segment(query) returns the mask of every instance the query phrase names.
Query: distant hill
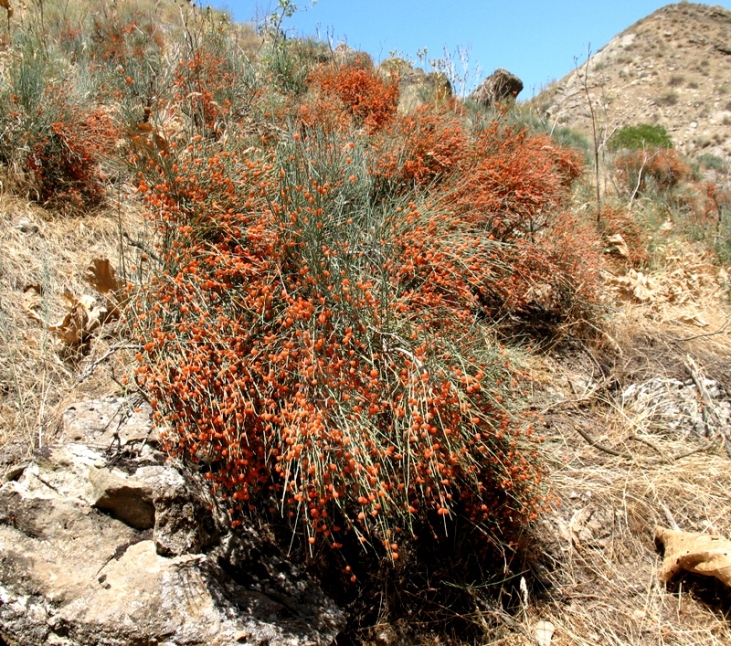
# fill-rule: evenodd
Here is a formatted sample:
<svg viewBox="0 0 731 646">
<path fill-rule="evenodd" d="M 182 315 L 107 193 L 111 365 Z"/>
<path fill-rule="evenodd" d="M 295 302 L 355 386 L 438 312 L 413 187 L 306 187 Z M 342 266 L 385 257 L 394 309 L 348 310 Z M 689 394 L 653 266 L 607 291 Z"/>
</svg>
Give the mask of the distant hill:
<svg viewBox="0 0 731 646">
<path fill-rule="evenodd" d="M 661 8 L 619 34 L 581 66 L 531 100 L 529 104 L 540 116 L 560 126 L 569 126 L 587 134 L 591 133 L 591 117 L 583 79 L 588 72 L 587 87 L 593 103 L 601 137 L 606 139 L 619 126 L 642 123 L 660 124 L 666 128 L 678 149 L 689 155 L 711 154 L 731 160 L 731 12 L 721 7 L 683 2 Z"/>
</svg>

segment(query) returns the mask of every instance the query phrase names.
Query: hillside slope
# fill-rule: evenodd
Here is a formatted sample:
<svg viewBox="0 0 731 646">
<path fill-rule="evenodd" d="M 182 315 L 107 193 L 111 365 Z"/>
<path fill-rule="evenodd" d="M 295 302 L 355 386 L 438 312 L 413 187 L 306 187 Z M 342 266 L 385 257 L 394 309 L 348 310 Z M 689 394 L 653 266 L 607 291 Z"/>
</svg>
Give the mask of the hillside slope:
<svg viewBox="0 0 731 646">
<path fill-rule="evenodd" d="M 601 210 L 595 200 L 595 176 L 581 151 L 565 146 L 520 106 L 471 106 L 436 90 L 412 93 L 423 105 L 410 111 L 398 108 L 405 90 L 377 72 L 368 56 L 256 29 L 178 0 L 63 0 L 18 8 L 0 50 L 0 332 L 0 504 L 0 531 L 26 542 L 29 522 L 12 491 L 57 445 L 79 437 L 67 417 L 76 407 L 104 420 L 93 445 L 127 476 L 155 437 L 195 476 L 207 512 L 214 508 L 241 546 L 219 537 L 179 555 L 210 573 L 202 578 L 186 565 L 180 598 L 195 616 L 222 580 L 213 543 L 232 556 L 225 570 L 245 589 L 227 586 L 248 608 L 239 612 L 222 599 L 221 612 L 247 623 L 270 574 L 289 585 L 283 558 L 316 579 L 348 618 L 336 646 L 584 645 L 629 644 L 712 646 L 731 643 L 728 594 L 688 575 L 665 587 L 654 537 L 656 525 L 731 536 L 731 282 L 731 194 L 688 167 L 675 150 L 652 153 L 683 172 L 668 178 L 642 161 L 646 182 L 635 181 L 607 154 Z M 694 31 L 721 48 L 730 13 L 683 3 L 654 14 L 592 59 L 590 95 L 604 101 L 619 57 L 629 72 L 610 86 L 626 122 L 649 121 L 660 89 L 678 94 L 657 118 L 685 109 L 686 93 L 728 83 L 731 57 L 714 59 L 686 44 Z M 28 572 L 34 560 L 0 540 L 0 582 L 23 604 L 0 599 L 0 645 L 53 643 L 51 638 L 24 639 L 29 616 L 59 643 L 81 646 L 89 631 L 119 645 L 155 641 L 157 633 L 130 616 L 125 599 L 143 599 L 128 564 L 164 573 L 181 562 L 152 552 L 147 529 L 123 526 L 124 539 L 105 538 L 111 577 L 79 546 L 99 533 L 58 519 L 30 499 L 76 550 L 94 592 L 120 598 L 119 624 L 145 633 L 134 642 L 103 626 L 49 620 L 31 605 L 45 593 Z M 552 121 L 587 130 L 590 126 L 579 76 L 544 96 Z M 147 399 L 160 431 L 131 448 L 116 422 Z M 692 117 L 685 113 L 667 126 L 679 146 Z M 204 529 L 206 515 L 176 496 L 190 523 Z M 246 626 L 237 641 L 283 644 L 278 637 L 256 641 Z M 143 610 L 172 623 L 171 613 L 147 603 Z M 113 612 L 87 596 L 75 606 Z M 77 513 L 121 523 L 83 505 Z M 647 90 L 647 114 L 630 104 Z M 116 406 L 111 417 L 98 414 L 98 401 Z M 614 128 L 601 108 L 602 137 Z M 723 143 L 697 150 L 728 155 Z M 298 597 L 316 603 L 298 578 Z M 47 606 L 59 618 L 57 597 L 48 596 Z M 329 629 L 309 642 L 330 644 Z M 16 570 L 16 589 L 1 568 Z M 575 106 L 552 109 L 562 96 Z M 254 549 L 249 532 L 267 543 Z"/>
<path fill-rule="evenodd" d="M 683 2 L 664 7 L 636 23 L 618 35 L 575 70 L 530 101 L 539 114 L 553 124 L 572 127 L 586 134 L 591 133 L 591 116 L 587 96 L 587 90 L 593 104 L 602 140 L 607 139 L 618 127 L 640 123 L 661 124 L 670 133 L 677 148 L 691 156 L 706 153 L 728 159 L 731 154 L 731 13 L 722 7 Z"/>
</svg>

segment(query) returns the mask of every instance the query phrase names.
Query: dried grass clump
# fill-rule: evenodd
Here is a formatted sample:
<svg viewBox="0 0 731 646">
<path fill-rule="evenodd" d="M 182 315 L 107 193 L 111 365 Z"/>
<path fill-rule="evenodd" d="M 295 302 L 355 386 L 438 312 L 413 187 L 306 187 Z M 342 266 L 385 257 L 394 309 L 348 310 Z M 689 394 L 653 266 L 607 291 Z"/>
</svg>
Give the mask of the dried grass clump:
<svg viewBox="0 0 731 646">
<path fill-rule="evenodd" d="M 709 377 L 730 392 L 731 337 L 726 326 L 730 317 L 726 294 L 716 281 L 719 269 L 688 248 L 670 255 L 667 265 L 650 274 L 658 288 L 656 300 L 640 304 L 631 300 L 620 305 L 609 331 L 614 339 L 612 355 L 598 361 L 588 348 L 576 355 L 542 361 L 540 370 L 550 370 L 538 379 L 548 428 L 546 444 L 553 489 L 562 504 L 541 521 L 537 539 L 545 556 L 535 567 L 548 587 L 525 607 L 523 629 L 532 632 L 538 621 L 549 621 L 556 627 L 551 644 L 721 644 L 730 640 L 728 591 L 702 579 L 684 575 L 666 588 L 658 577 L 661 560 L 653 539 L 656 524 L 685 531 L 730 534 L 731 516 L 728 429 L 713 423 L 713 404 L 700 389 Z M 709 424 L 693 430 L 658 423 L 663 397 L 674 397 L 671 392 L 640 407 L 626 406 L 622 394 L 632 385 L 659 378 L 680 380 L 693 389 Z M 684 306 L 710 324 L 704 329 L 691 321 L 681 322 L 677 308 Z"/>
<path fill-rule="evenodd" d="M 81 399 L 99 396 L 117 388 L 110 378 L 113 373 L 120 376 L 128 369 L 132 354 L 124 350 L 113 353 L 116 364 L 103 364 L 90 370 L 93 364 L 120 341 L 112 325 L 102 328 L 86 351 L 68 346 L 47 328 L 66 317 L 68 305 L 63 295 L 66 290 L 77 296 L 96 294 L 83 277 L 91 258 L 112 258 L 119 267 L 120 226 L 128 230 L 139 228 L 142 222 L 132 211 L 103 213 L 71 220 L 55 217 L 24 201 L 7 195 L 0 198 L 0 242 L 3 252 L 0 262 L 0 441 L 2 465 L 14 463 L 34 449 L 53 441 L 64 406 Z"/>
<path fill-rule="evenodd" d="M 677 461 L 656 461 L 654 452 L 643 452 L 636 443 L 631 446 L 632 453 L 646 453 L 635 460 L 624 460 L 598 452 L 571 433 L 566 425 L 565 432 L 549 439 L 549 446 L 561 447 L 556 456 L 564 465 L 557 463 L 552 482 L 563 504 L 556 514 L 544 521 L 541 536 L 552 544 L 549 580 L 551 585 L 545 598 L 538 600 L 528 613 L 529 626 L 539 620 L 548 620 L 556 626 L 553 644 L 629 643 L 634 644 L 723 644 L 731 637 L 731 631 L 724 614 L 729 609 L 713 586 L 697 580 L 681 582 L 666 590 L 658 578 L 660 559 L 653 541 L 655 524 L 675 524 L 685 530 L 728 533 L 731 508 L 727 494 L 730 481 L 727 456 L 696 454 Z M 661 445 L 668 455 L 684 451 L 688 445 L 677 442 Z"/>
</svg>

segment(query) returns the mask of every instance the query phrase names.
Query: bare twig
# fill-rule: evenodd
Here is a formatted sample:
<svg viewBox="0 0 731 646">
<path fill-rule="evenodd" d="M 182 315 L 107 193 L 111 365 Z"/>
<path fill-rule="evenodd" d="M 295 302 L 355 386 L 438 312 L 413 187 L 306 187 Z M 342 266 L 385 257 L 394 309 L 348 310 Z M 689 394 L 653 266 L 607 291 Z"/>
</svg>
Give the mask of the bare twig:
<svg viewBox="0 0 731 646">
<path fill-rule="evenodd" d="M 627 459 L 632 459 L 631 455 L 627 453 L 622 453 L 604 445 L 596 440 L 578 425 L 574 425 L 574 430 L 592 446 L 597 449 L 610 455 Z"/>
<path fill-rule="evenodd" d="M 91 376 L 96 368 L 97 367 L 117 351 L 123 349 L 139 349 L 142 347 L 138 344 L 132 344 L 124 342 L 125 343 L 120 343 L 113 346 L 99 358 L 93 362 L 77 377 L 76 382 L 80 383 Z"/>
<path fill-rule="evenodd" d="M 588 85 L 588 79 L 589 65 L 591 58 L 591 48 L 587 49 L 587 60 L 584 68 L 584 72 L 582 80 L 584 92 L 586 96 L 590 112 L 592 127 L 594 150 L 594 157 L 596 192 L 597 214 L 597 224 L 601 224 L 601 196 L 600 177 L 599 154 L 599 140 L 596 125 L 597 121 Z"/>
<path fill-rule="evenodd" d="M 157 262 L 161 262 L 160 257 L 150 250 L 142 243 L 138 241 L 134 240 L 125 232 L 123 232 L 123 236 L 129 245 L 139 249 L 145 253 Z"/>
<path fill-rule="evenodd" d="M 643 174 L 644 169 L 647 162 L 649 161 L 647 155 L 646 151 L 643 150 L 643 160 L 638 173 L 637 183 L 633 191 L 629 201 L 628 210 L 631 213 L 634 202 L 642 186 Z"/>
<path fill-rule="evenodd" d="M 708 436 L 712 438 L 719 437 L 728 456 L 731 458 L 731 438 L 728 431 L 725 428 L 718 411 L 717 406 L 707 389 L 703 380 L 701 370 L 690 355 L 687 355 L 685 365 L 690 374 L 693 381 L 699 392 L 703 406 L 704 412 L 704 420 Z"/>
<path fill-rule="evenodd" d="M 695 335 L 689 337 L 679 338 L 674 337 L 667 335 L 669 339 L 675 342 L 686 342 L 694 340 L 701 338 L 706 338 L 718 335 L 724 332 L 731 322 L 731 320 L 727 320 L 722 327 L 717 330 L 713 332 Z"/>
<path fill-rule="evenodd" d="M 677 461 L 703 451 L 707 450 L 711 448 L 715 442 L 715 438 L 712 438 L 702 445 L 696 447 L 692 449 L 672 456 L 666 459 L 662 460 L 662 462 L 672 462 Z"/>
</svg>

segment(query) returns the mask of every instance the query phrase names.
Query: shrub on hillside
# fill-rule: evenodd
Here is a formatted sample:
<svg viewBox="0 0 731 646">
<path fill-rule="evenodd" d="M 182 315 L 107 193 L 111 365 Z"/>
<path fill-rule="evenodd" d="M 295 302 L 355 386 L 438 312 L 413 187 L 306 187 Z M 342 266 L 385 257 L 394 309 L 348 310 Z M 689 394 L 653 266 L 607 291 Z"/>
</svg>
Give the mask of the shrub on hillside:
<svg viewBox="0 0 731 646">
<path fill-rule="evenodd" d="M 461 176 L 455 178 L 453 192 L 449 195 L 454 201 L 456 214 L 483 228 L 497 240 L 510 241 L 526 237 L 531 238 L 557 215 L 570 194 L 569 188 L 584 168 L 579 153 L 554 145 L 546 135 L 531 136 L 526 130 L 499 123 L 496 119 L 476 133 L 470 152 L 470 161 Z"/>
<path fill-rule="evenodd" d="M 3 129 L 3 135 L 0 139 L 0 160 L 10 168 L 12 181 L 32 199 L 49 208 L 69 213 L 84 211 L 102 205 L 105 193 L 105 181 L 100 170 L 100 161 L 113 150 L 118 136 L 118 131 L 106 110 L 79 105 L 72 88 L 60 85 L 55 76 L 58 64 L 32 35 L 27 35 L 17 44 L 21 54 L 14 59 L 8 71 L 9 83 L 0 90 L 0 125 Z"/>
<path fill-rule="evenodd" d="M 204 44 L 191 50 L 178 62 L 172 84 L 172 94 L 186 118 L 190 138 L 199 135 L 215 139 L 221 137 L 226 130 L 228 123 L 234 118 L 240 123 L 250 116 L 261 95 L 261 80 L 257 79 L 252 65 L 246 58 L 231 51 L 230 44 L 215 25 L 208 25 Z"/>
<path fill-rule="evenodd" d="M 565 148 L 571 148 L 579 150 L 586 154 L 590 151 L 590 143 L 586 136 L 573 128 L 566 126 L 557 126 L 537 117 L 532 112 L 524 111 L 516 111 L 513 117 L 518 124 L 523 124 L 527 126 L 536 134 L 546 134 L 550 135 L 555 144 Z"/>
<path fill-rule="evenodd" d="M 47 132 L 29 133 L 29 151 L 25 160 L 25 168 L 33 175 L 33 189 L 30 195 L 47 208 L 67 213 L 81 213 L 102 205 L 105 198 L 105 182 L 99 167 L 100 159 L 111 151 L 119 133 L 110 118 L 102 111 L 97 110 L 84 115 L 79 115 L 52 123 Z"/>
<path fill-rule="evenodd" d="M 499 344 L 500 333 L 544 335 L 578 325 L 595 315 L 597 243 L 566 212 L 572 183 L 581 171 L 580 155 L 511 121 L 503 112 L 469 119 L 455 102 L 422 107 L 409 116 L 397 115 L 397 88 L 365 65 L 327 63 L 308 72 L 305 90 L 285 94 L 277 83 L 265 85 L 256 108 L 268 121 L 252 123 L 252 112 L 229 109 L 221 121 L 237 125 L 212 136 L 203 128 L 186 144 L 155 149 L 139 161 L 140 189 L 161 232 L 160 273 L 137 302 L 134 333 L 140 344 L 138 383 L 168 426 L 167 449 L 202 471 L 235 524 L 248 514 L 263 518 L 328 579 L 350 585 L 351 576 L 375 581 L 404 567 L 424 572 L 424 558 L 446 571 L 506 548 L 547 503 L 537 439 L 516 401 L 520 378 L 507 350 Z M 212 72 L 200 78 L 214 95 L 229 80 Z M 425 599 L 424 589 L 410 588 L 418 601 Z M 453 603 L 448 593 L 438 593 L 439 601 Z M 190 93 L 180 92 L 184 111 Z"/>
<path fill-rule="evenodd" d="M 469 143 L 469 136 L 462 119 L 452 109 L 425 104 L 420 106 L 411 114 L 400 117 L 378 136 L 373 143 L 376 153 L 371 171 L 390 190 L 398 192 L 409 191 L 416 187 L 425 188 L 454 173 L 462 167 Z"/>
<path fill-rule="evenodd" d="M 128 65 L 133 59 L 142 60 L 153 51 L 157 53 L 164 48 L 164 37 L 162 31 L 151 22 L 140 17 L 129 21 L 124 24 L 115 19 L 111 19 L 107 16 L 103 18 L 94 18 L 90 41 L 88 44 L 89 50 L 88 56 L 92 62 L 117 65 Z M 75 40 L 73 30 L 70 30 L 68 38 L 63 39 L 62 44 L 73 48 Z"/>
<path fill-rule="evenodd" d="M 609 140 L 607 144 L 608 149 L 615 151 L 624 149 L 634 151 L 646 149 L 664 149 L 673 148 L 672 140 L 664 127 L 656 124 L 640 124 L 638 125 L 626 126 L 615 132 Z"/>
<path fill-rule="evenodd" d="M 288 39 L 276 37 L 269 42 L 261 56 L 262 64 L 261 71 L 275 90 L 289 97 L 298 97 L 306 93 L 309 85 L 308 78 L 312 70 L 330 59 L 330 51 L 324 43 L 311 40 Z"/>
<path fill-rule="evenodd" d="M 692 178 L 692 170 L 675 150 L 669 149 L 651 149 L 647 150 L 625 151 L 618 154 L 614 162 L 615 167 L 621 179 L 630 193 L 643 192 L 649 189 L 661 192 L 667 192 L 686 180 Z"/>
<path fill-rule="evenodd" d="M 371 133 L 380 129 L 395 116 L 399 97 L 398 81 L 386 80 L 374 70 L 372 66 L 365 65 L 359 58 L 354 61 L 341 65 L 321 65 L 312 72 L 308 80 L 308 86 L 316 88 L 332 99 L 337 99 L 355 120 L 356 125 L 365 127 Z"/>
<path fill-rule="evenodd" d="M 148 188 L 148 199 L 171 228 L 171 245 L 164 250 L 167 270 L 145 300 L 150 312 L 140 317 L 138 336 L 144 343 L 139 379 L 161 415 L 173 424 L 167 448 L 206 468 L 207 476 L 234 516 L 252 509 L 282 513 L 313 544 L 337 548 L 347 541 L 362 539 L 390 558 L 397 559 L 401 544 L 416 528 L 463 517 L 493 531 L 509 532 L 541 508 L 540 469 L 525 434 L 528 427 L 501 402 L 501 387 L 512 379 L 500 352 L 480 325 L 466 330 L 464 313 L 476 299 L 432 298 L 431 282 L 420 283 L 404 265 L 414 260 L 402 244 L 419 240 L 426 256 L 442 242 L 410 223 L 430 218 L 415 202 L 408 206 L 411 222 L 395 206 L 372 204 L 367 159 L 344 140 L 309 138 L 283 143 L 270 155 L 205 152 L 199 143 L 190 151 L 205 163 L 178 167 L 177 174 Z M 485 236 L 465 229 L 464 255 Z"/>
<path fill-rule="evenodd" d="M 721 173 L 726 172 L 729 170 L 728 162 L 720 157 L 709 153 L 705 153 L 697 156 L 697 162 L 701 169 L 714 170 Z"/>
</svg>

